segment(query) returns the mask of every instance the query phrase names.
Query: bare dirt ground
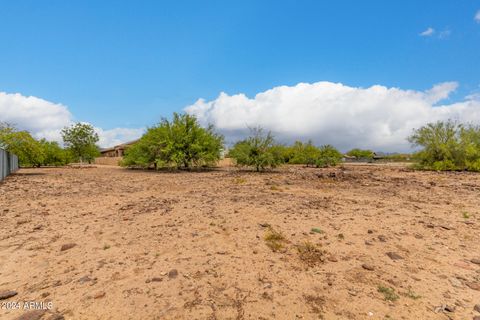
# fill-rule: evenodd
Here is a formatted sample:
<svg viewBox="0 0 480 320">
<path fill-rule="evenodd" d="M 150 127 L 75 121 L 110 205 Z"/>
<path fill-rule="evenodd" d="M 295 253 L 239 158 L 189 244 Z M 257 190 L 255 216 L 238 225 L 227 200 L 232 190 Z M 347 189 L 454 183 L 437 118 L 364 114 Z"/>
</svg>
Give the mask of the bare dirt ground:
<svg viewBox="0 0 480 320">
<path fill-rule="evenodd" d="M 480 299 L 480 174 L 461 173 L 413 172 L 403 167 L 347 165 L 343 168 L 325 169 L 286 167 L 275 172 L 260 174 L 228 168 L 207 172 L 168 172 L 134 171 L 112 167 L 23 169 L 0 184 L 0 319 L 72 319 L 472 319 L 480 313 L 474 310 Z M 23 301 L 52 302 L 53 308 L 47 312 L 11 308 L 14 303 Z M 9 289 L 18 294 L 7 299 Z"/>
</svg>

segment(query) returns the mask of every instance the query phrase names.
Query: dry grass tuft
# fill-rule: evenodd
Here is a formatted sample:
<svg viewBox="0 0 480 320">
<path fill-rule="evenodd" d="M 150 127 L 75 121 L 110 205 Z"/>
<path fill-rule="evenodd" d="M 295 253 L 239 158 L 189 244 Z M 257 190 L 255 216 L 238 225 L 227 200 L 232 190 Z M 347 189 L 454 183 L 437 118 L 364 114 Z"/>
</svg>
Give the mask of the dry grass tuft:
<svg viewBox="0 0 480 320">
<path fill-rule="evenodd" d="M 276 252 L 284 248 L 284 245 L 286 241 L 286 239 L 283 234 L 275 230 L 271 227 L 269 227 L 265 235 L 264 239 L 268 247 L 274 252 Z"/>
<path fill-rule="evenodd" d="M 300 260 L 305 263 L 309 268 L 322 263 L 325 262 L 325 251 L 320 249 L 318 246 L 312 243 L 308 242 L 304 242 L 303 244 L 297 245 L 297 249 Z"/>
</svg>

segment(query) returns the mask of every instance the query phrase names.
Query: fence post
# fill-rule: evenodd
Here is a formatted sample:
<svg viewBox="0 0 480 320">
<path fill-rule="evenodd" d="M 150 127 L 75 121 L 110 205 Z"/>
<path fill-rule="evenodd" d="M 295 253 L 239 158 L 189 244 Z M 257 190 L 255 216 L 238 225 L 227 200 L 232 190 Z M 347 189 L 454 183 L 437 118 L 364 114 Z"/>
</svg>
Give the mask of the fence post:
<svg viewBox="0 0 480 320">
<path fill-rule="evenodd" d="M 3 149 L 0 149 L 0 181 L 2 181 L 7 176 L 11 173 L 16 171 L 19 169 L 18 158 L 16 155 L 8 153 L 8 152 Z"/>
</svg>

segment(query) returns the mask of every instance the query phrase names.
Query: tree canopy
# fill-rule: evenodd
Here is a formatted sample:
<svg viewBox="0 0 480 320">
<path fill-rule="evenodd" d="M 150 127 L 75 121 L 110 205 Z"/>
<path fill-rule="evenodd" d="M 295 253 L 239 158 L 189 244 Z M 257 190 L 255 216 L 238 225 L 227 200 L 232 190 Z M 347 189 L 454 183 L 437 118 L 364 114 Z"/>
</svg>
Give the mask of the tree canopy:
<svg viewBox="0 0 480 320">
<path fill-rule="evenodd" d="M 213 126 L 209 126 L 206 128 L 201 127 L 196 117 L 188 114 L 182 114 L 174 113 L 171 121 L 165 118 L 157 125 L 150 128 L 146 132 L 137 143 L 127 149 L 122 165 L 126 166 L 155 167 L 168 167 L 187 168 L 214 165 L 220 158 L 221 151 L 223 147 L 223 137 L 215 132 Z"/>
<path fill-rule="evenodd" d="M 0 146 L 4 148 L 8 151 L 18 156 L 19 162 L 21 166 L 40 166 L 44 162 L 45 154 L 39 142 L 31 136 L 31 134 L 27 131 L 19 131 L 12 125 L 5 123 L 0 123 Z"/>
<path fill-rule="evenodd" d="M 315 165 L 320 154 L 320 149 L 313 145 L 312 141 L 308 141 L 306 144 L 300 141 L 296 141 L 291 147 L 289 147 L 290 151 L 290 155 L 288 163 L 293 164 L 304 164 L 308 166 L 313 166 Z"/>
<path fill-rule="evenodd" d="M 471 125 L 466 125 L 449 120 L 450 121 L 439 121 L 434 123 L 430 123 L 420 128 L 415 130 L 409 139 L 413 146 L 422 148 L 415 156 L 419 161 L 419 168 L 438 170 L 461 170 L 480 171 L 480 127 Z"/>
<path fill-rule="evenodd" d="M 335 148 L 331 145 L 324 145 L 319 148 L 319 154 L 316 160 L 316 166 L 319 167 L 325 167 L 336 166 L 341 160 L 343 156 L 341 152 L 340 152 Z"/>
<path fill-rule="evenodd" d="M 371 159 L 374 157 L 374 153 L 372 150 L 368 150 L 356 148 L 353 149 L 347 152 L 347 155 L 350 156 L 354 157 L 358 159 Z"/>
<path fill-rule="evenodd" d="M 86 161 L 90 163 L 93 159 L 99 155 L 99 151 L 96 143 L 100 140 L 98 135 L 90 124 L 81 123 L 77 123 L 71 126 L 63 128 L 61 132 L 65 147 L 66 147 L 73 157 L 75 161 L 81 160 L 81 162 Z"/>
<path fill-rule="evenodd" d="M 265 170 L 267 168 L 274 168 L 284 162 L 283 161 L 282 155 L 276 147 L 275 149 L 275 141 L 273 135 L 269 132 L 265 133 L 262 128 L 251 128 L 251 134 L 247 139 L 237 142 L 230 151 L 229 154 L 235 161 L 237 165 L 244 166 L 253 167 L 257 172 Z"/>
</svg>

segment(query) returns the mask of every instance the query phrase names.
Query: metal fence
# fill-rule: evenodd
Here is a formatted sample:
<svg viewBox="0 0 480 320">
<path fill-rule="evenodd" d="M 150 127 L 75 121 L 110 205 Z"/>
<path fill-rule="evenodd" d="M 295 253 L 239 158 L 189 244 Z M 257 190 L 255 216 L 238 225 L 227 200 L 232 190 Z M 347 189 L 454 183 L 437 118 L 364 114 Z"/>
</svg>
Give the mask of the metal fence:
<svg viewBox="0 0 480 320">
<path fill-rule="evenodd" d="M 0 181 L 1 181 L 7 176 L 11 173 L 16 171 L 19 169 L 19 165 L 18 158 L 17 156 L 6 151 L 2 149 L 0 149 Z"/>
</svg>

